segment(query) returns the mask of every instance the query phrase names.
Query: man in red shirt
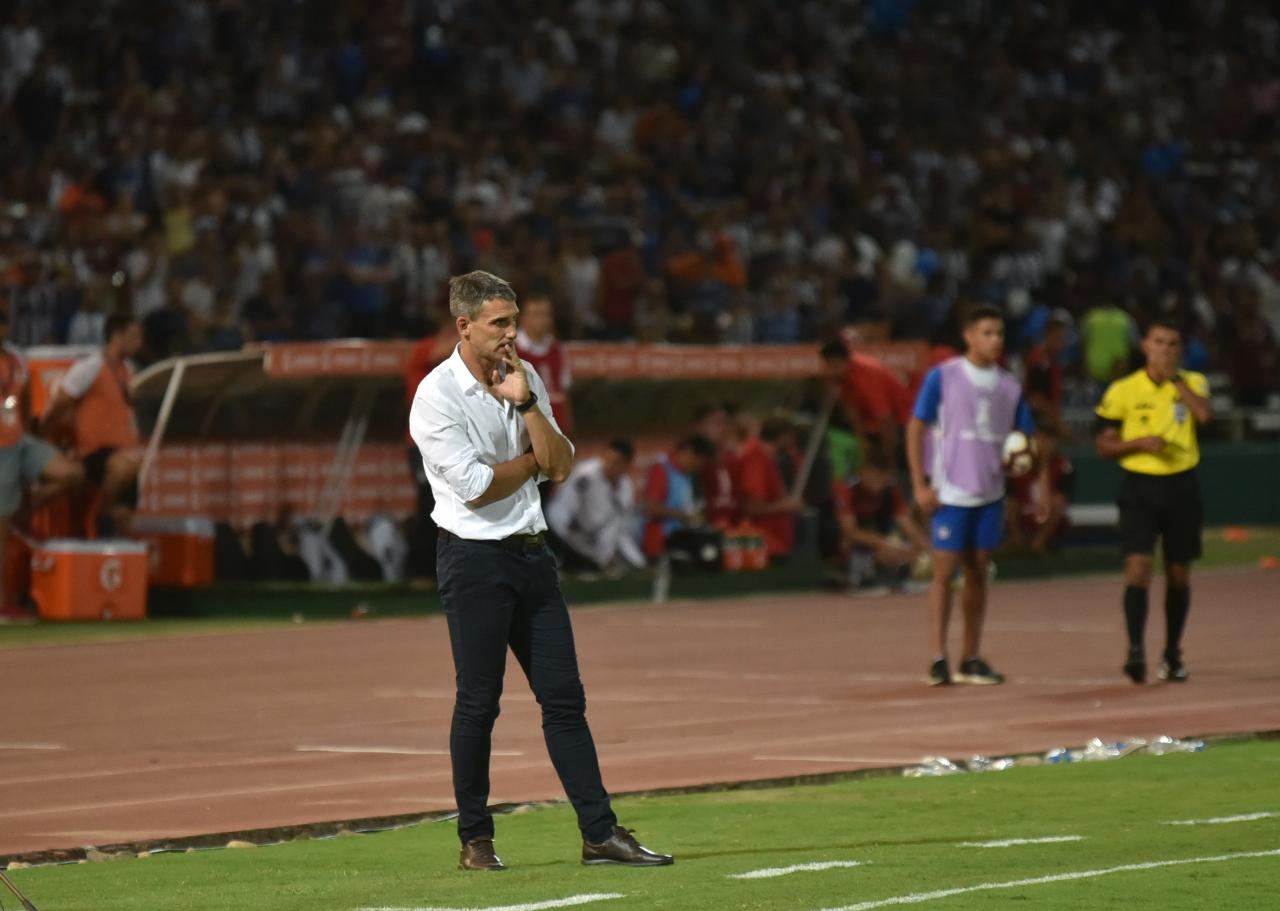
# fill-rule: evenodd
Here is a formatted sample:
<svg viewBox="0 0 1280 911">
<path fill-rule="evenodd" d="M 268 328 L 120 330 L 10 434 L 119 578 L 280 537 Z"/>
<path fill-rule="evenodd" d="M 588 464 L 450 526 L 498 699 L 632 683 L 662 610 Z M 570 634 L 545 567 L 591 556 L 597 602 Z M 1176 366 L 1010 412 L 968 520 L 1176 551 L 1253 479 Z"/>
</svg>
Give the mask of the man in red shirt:
<svg viewBox="0 0 1280 911">
<path fill-rule="evenodd" d="M 771 416 L 761 424 L 759 436 L 747 441 L 739 453 L 735 481 L 735 490 L 742 516 L 762 529 L 770 558 L 781 560 L 790 555 L 795 537 L 794 517 L 805 505 L 802 498 L 790 495 L 786 489 L 778 462 L 780 452 L 793 441 L 794 427 L 789 419 L 783 416 Z"/>
<path fill-rule="evenodd" d="M 636 302 L 645 283 L 645 274 L 639 253 L 633 245 L 626 243 L 610 252 L 601 259 L 598 292 L 598 309 L 604 325 L 604 336 L 610 340 L 624 340 L 633 336 L 636 311 Z"/>
<path fill-rule="evenodd" d="M 849 566 L 850 584 L 854 586 L 884 580 L 896 585 L 905 582 L 913 563 L 928 550 L 929 542 L 920 525 L 914 518 L 895 481 L 893 469 L 881 450 L 873 446 L 867 453 L 860 471 L 851 482 L 841 478 L 833 483 L 833 498 L 837 523 L 840 531 L 840 554 Z"/>
<path fill-rule="evenodd" d="M 1062 416 L 1063 400 L 1063 374 L 1061 356 L 1066 346 L 1069 317 L 1064 313 L 1056 313 L 1048 320 L 1042 342 L 1028 351 L 1025 360 L 1025 395 L 1039 425 L 1048 432 L 1059 436 L 1063 434 Z"/>
<path fill-rule="evenodd" d="M 902 429 L 909 417 L 911 402 L 906 386 L 885 364 L 870 356 L 849 350 L 842 342 L 834 341 L 824 345 L 820 352 L 826 377 L 839 389 L 846 416 L 854 433 L 868 442 L 878 442 L 891 464 L 895 464 Z"/>
<path fill-rule="evenodd" d="M 518 355 L 532 365 L 547 388 L 554 417 L 564 434 L 568 435 L 574 432 L 569 392 L 572 381 L 567 351 L 554 335 L 554 312 L 551 300 L 545 293 L 533 292 L 522 303 L 516 345 Z"/>
<path fill-rule="evenodd" d="M 716 448 L 716 455 L 710 459 L 698 478 L 698 486 L 701 499 L 705 507 L 705 516 L 708 524 L 723 529 L 733 524 L 738 518 L 738 507 L 733 484 L 736 455 L 732 448 L 732 426 L 728 412 L 723 405 L 713 403 L 701 406 L 695 412 L 695 431 L 709 439 Z"/>
<path fill-rule="evenodd" d="M 1073 465 L 1054 445 L 1041 456 L 1048 460 L 1048 490 L 1049 514 L 1042 519 L 1036 516 L 1037 488 L 1046 482 L 1040 472 L 1032 472 L 1009 481 L 1009 500 L 1006 512 L 1009 532 L 1008 539 L 1012 547 L 1025 548 L 1038 555 L 1043 555 L 1056 546 L 1063 534 L 1069 527 L 1068 510 L 1074 485 Z M 1054 437 L 1046 435 L 1045 442 L 1051 442 Z"/>
</svg>

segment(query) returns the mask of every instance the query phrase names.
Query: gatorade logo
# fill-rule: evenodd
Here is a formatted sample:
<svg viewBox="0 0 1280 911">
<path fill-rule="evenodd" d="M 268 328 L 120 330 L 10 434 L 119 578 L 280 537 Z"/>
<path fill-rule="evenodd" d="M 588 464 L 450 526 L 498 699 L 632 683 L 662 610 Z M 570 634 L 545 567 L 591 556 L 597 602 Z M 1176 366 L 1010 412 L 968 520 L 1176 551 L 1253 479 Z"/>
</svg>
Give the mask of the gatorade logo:
<svg viewBox="0 0 1280 911">
<path fill-rule="evenodd" d="M 940 540 L 945 541 L 949 539 L 951 535 L 950 527 L 946 526 L 940 526 L 937 531 L 937 535 Z"/>
<path fill-rule="evenodd" d="M 119 591 L 123 583 L 123 567 L 121 559 L 112 557 L 103 561 L 100 568 L 100 583 L 104 591 L 111 592 Z"/>
</svg>

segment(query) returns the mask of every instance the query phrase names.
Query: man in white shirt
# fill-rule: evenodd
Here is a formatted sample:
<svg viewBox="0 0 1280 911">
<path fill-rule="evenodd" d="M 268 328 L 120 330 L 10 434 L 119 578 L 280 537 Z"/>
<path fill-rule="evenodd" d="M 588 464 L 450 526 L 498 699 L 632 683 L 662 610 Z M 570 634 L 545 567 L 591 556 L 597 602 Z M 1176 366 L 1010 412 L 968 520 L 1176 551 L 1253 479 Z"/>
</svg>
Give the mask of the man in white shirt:
<svg viewBox="0 0 1280 911">
<path fill-rule="evenodd" d="M 503 279 L 477 270 L 450 280 L 450 307 L 461 341 L 450 357 L 421 380 L 409 414 L 410 434 L 419 448 L 435 500 L 432 518 L 438 527 L 437 574 L 451 639 L 457 685 L 450 744 L 463 870 L 505 870 L 493 849 L 494 825 L 488 809 L 491 730 L 498 713 L 508 646 L 523 668 L 541 708 L 547 749 L 582 829 L 584 864 L 670 865 L 672 857 L 647 850 L 617 823 L 601 778 L 595 747 L 585 717 L 585 697 L 578 669 L 570 621 L 552 555 L 545 542 L 546 525 L 536 484 L 540 480 L 562 481 L 568 476 L 575 449 L 555 423 L 543 382 L 516 353 L 517 309 L 515 293 Z"/>
<path fill-rule="evenodd" d="M 635 497 L 633 483 L 629 473 L 634 451 L 628 439 L 613 440 L 602 457 L 584 461 L 575 466 L 565 483 L 558 486 L 546 512 L 546 517 L 567 570 L 570 562 L 590 571 L 611 570 L 625 564 L 638 568 L 645 566 L 645 558 L 629 528 Z"/>
</svg>

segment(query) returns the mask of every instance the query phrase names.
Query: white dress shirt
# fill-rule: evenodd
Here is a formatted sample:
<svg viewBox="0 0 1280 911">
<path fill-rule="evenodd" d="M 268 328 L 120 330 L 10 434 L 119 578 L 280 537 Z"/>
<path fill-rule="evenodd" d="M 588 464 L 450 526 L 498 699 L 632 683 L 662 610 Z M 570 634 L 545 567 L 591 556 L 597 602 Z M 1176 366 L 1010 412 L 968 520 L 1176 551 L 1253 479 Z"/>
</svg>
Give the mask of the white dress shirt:
<svg viewBox="0 0 1280 911">
<path fill-rule="evenodd" d="M 625 475 L 615 484 L 604 475 L 602 458 L 586 460 L 576 465 L 565 482 L 558 487 L 547 509 L 547 521 L 558 536 L 582 555 L 590 558 L 601 568 L 609 568 L 618 557 L 637 568 L 645 565 L 645 558 L 629 530 L 634 504 L 634 486 L 630 477 Z"/>
<path fill-rule="evenodd" d="M 440 527 L 463 539 L 496 540 L 514 535 L 541 532 L 547 528 L 535 479 L 528 479 L 514 494 L 484 506 L 472 507 L 467 504 L 487 491 L 493 477 L 493 466 L 517 458 L 529 448 L 529 438 L 524 419 L 510 402 L 498 400 L 471 374 L 456 346 L 452 355 L 428 374 L 418 386 L 409 417 L 409 431 L 423 458 L 424 469 L 436 501 L 431 519 Z M 557 432 L 561 432 L 552 414 L 546 387 L 532 366 L 525 362 L 530 390 L 538 397 L 537 406 Z"/>
</svg>

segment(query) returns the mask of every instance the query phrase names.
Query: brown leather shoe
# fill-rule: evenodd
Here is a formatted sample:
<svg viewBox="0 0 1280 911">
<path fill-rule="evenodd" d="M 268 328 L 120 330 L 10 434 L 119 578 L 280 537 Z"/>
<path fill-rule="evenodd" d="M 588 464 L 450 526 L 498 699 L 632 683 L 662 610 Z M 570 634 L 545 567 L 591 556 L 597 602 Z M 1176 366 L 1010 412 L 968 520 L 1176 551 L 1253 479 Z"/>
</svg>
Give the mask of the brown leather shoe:
<svg viewBox="0 0 1280 911">
<path fill-rule="evenodd" d="M 587 865 L 604 864 L 615 864 L 635 866 L 656 866 L 673 864 L 674 858 L 670 855 L 656 853 L 639 844 L 632 834 L 631 830 L 615 825 L 609 838 L 598 845 L 584 840 L 582 858 L 582 863 Z"/>
<path fill-rule="evenodd" d="M 463 845 L 460 855 L 459 870 L 503 871 L 507 869 L 496 854 L 494 850 L 493 840 L 486 838 L 476 838 Z"/>
</svg>

